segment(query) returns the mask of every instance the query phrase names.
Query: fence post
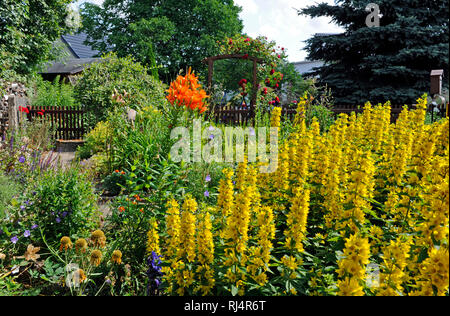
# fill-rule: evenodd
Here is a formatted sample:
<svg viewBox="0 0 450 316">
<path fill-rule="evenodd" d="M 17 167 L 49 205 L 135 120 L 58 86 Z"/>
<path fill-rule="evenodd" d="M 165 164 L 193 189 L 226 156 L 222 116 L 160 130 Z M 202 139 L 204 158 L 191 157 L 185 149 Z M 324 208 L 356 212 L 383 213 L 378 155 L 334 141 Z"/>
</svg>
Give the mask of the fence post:
<svg viewBox="0 0 450 316">
<path fill-rule="evenodd" d="M 10 131 L 14 131 L 18 128 L 19 124 L 18 110 L 18 106 L 16 100 L 16 98 L 14 94 L 12 94 L 8 96 L 8 128 Z"/>
</svg>

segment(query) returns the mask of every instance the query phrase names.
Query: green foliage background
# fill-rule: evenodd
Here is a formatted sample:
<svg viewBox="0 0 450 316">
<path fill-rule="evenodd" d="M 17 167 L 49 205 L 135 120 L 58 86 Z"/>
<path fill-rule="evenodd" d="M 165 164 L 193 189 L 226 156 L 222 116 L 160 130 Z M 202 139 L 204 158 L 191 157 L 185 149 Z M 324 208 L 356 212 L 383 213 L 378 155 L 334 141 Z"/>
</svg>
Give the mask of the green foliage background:
<svg viewBox="0 0 450 316">
<path fill-rule="evenodd" d="M 206 57 L 214 55 L 218 52 L 216 41 L 241 32 L 243 28 L 242 22 L 239 18 L 240 7 L 236 6 L 232 0 L 167 0 L 163 1 L 151 0 L 145 1 L 133 0 L 125 2 L 121 0 L 105 0 L 102 7 L 85 2 L 81 10 L 83 21 L 83 30 L 89 35 L 94 48 L 106 53 L 112 46 L 119 56 L 131 55 L 144 64 L 151 67 L 152 53 L 156 55 L 156 63 L 165 67 L 159 71 L 164 81 L 169 82 L 176 77 L 179 71 L 191 66 L 197 71 L 207 68 L 202 64 L 202 60 Z M 120 16 L 116 12 L 120 12 Z"/>
<path fill-rule="evenodd" d="M 45 61 L 51 59 L 53 50 L 53 42 L 62 34 L 73 30 L 66 23 L 66 19 L 70 11 L 67 9 L 74 0 L 26 0 L 22 1 L 12 0 L 0 0 L 0 77 L 14 77 L 18 74 L 23 75 L 29 74 Z"/>
</svg>

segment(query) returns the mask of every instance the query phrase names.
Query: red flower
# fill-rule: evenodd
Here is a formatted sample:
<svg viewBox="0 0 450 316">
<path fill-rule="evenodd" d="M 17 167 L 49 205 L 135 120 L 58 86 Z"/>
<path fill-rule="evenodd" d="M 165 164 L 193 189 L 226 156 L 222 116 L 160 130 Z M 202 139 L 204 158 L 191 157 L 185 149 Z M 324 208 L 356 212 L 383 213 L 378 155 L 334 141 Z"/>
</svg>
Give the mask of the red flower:
<svg viewBox="0 0 450 316">
<path fill-rule="evenodd" d="M 243 79 L 239 81 L 238 85 L 242 87 L 246 84 L 247 84 L 247 80 L 245 79 Z"/>
<path fill-rule="evenodd" d="M 242 56 L 242 59 L 248 59 L 249 55 L 248 54 L 244 54 L 246 55 Z"/>
<path fill-rule="evenodd" d="M 277 57 L 281 59 L 281 55 L 279 53 Z"/>
<path fill-rule="evenodd" d="M 275 100 L 278 104 L 280 101 L 279 97 L 277 96 L 275 99 Z"/>
<path fill-rule="evenodd" d="M 250 42 L 250 38 L 247 38 L 243 41 L 246 42 Z"/>
<path fill-rule="evenodd" d="M 279 84 L 277 83 L 275 86 L 276 89 L 279 88 Z"/>
<path fill-rule="evenodd" d="M 273 68 L 270 73 L 272 76 L 275 72 L 275 70 Z"/>
<path fill-rule="evenodd" d="M 19 106 L 19 111 L 23 113 L 23 112 L 27 114 L 29 114 L 29 111 L 27 107 L 25 107 Z"/>
<path fill-rule="evenodd" d="M 44 115 L 44 113 L 40 111 L 36 113 L 39 115 L 42 116 Z"/>
</svg>

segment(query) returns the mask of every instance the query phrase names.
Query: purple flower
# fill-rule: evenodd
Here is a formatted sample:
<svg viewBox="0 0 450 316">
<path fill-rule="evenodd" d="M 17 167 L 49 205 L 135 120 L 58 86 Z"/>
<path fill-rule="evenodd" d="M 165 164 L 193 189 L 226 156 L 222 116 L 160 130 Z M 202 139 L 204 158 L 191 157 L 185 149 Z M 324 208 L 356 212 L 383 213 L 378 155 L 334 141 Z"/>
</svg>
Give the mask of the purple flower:
<svg viewBox="0 0 450 316">
<path fill-rule="evenodd" d="M 30 237 L 31 234 L 29 230 L 25 230 L 24 235 L 23 233 L 24 237 L 28 238 L 26 237 Z"/>
<path fill-rule="evenodd" d="M 32 231 L 33 230 L 35 229 L 38 228 L 38 225 L 34 224 L 31 226 Z"/>
<path fill-rule="evenodd" d="M 11 238 L 11 242 L 14 244 L 16 244 L 18 242 L 18 238 L 19 237 L 15 236 Z"/>
<path fill-rule="evenodd" d="M 213 131 L 216 129 L 212 126 L 210 126 L 209 129 L 209 131 Z"/>
<path fill-rule="evenodd" d="M 215 137 L 212 133 L 209 137 L 210 140 L 213 140 Z"/>
<path fill-rule="evenodd" d="M 60 223 L 61 221 L 61 220 L 58 216 L 56 219 L 56 223 Z"/>
<path fill-rule="evenodd" d="M 25 205 L 21 205 L 20 208 L 21 210 L 25 210 L 26 206 Z"/>
<path fill-rule="evenodd" d="M 148 278 L 147 293 L 147 295 L 158 295 L 159 286 L 161 283 L 159 279 L 159 278 L 163 276 L 161 265 L 161 259 L 160 261 L 161 256 L 160 256 L 154 252 L 152 252 L 151 257 L 150 255 L 147 259 L 148 269 L 146 273 Z"/>
<path fill-rule="evenodd" d="M 206 190 L 204 193 L 205 198 L 206 197 L 209 197 L 210 195 L 209 191 Z"/>
<path fill-rule="evenodd" d="M 62 217 L 65 218 L 68 214 L 65 210 L 62 214 Z"/>
<path fill-rule="evenodd" d="M 206 182 L 210 182 L 211 180 L 211 176 L 209 175 L 207 175 L 205 179 Z"/>
<path fill-rule="evenodd" d="M 255 136 L 255 129 L 251 128 L 249 128 L 249 132 L 250 136 Z"/>
<path fill-rule="evenodd" d="M 19 159 L 19 163 L 24 163 L 25 161 L 25 157 L 23 156 L 22 155 Z"/>
</svg>

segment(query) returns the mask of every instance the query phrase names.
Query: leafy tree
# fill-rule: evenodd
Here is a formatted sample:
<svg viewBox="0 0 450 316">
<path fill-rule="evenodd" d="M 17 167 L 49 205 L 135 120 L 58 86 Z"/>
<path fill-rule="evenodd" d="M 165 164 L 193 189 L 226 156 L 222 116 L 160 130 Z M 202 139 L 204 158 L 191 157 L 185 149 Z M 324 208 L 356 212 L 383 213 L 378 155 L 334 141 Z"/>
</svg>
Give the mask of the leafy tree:
<svg viewBox="0 0 450 316">
<path fill-rule="evenodd" d="M 341 34 L 328 36 L 316 35 L 307 41 L 307 48 L 310 59 L 325 61 L 325 65 L 317 72 L 320 76 L 320 83 L 326 83 L 332 90 L 337 103 L 346 104 L 360 104 L 365 101 L 382 102 L 390 99 L 392 103 L 411 104 L 423 93 L 429 91 L 429 77 L 431 69 L 445 69 L 445 78 L 448 78 L 449 57 L 449 7 L 446 0 L 376 0 L 382 16 L 379 27 L 367 27 L 366 20 L 369 14 L 364 8 L 373 0 L 337 0 L 335 6 L 324 3 L 311 6 L 299 11 L 299 15 L 307 15 L 313 18 L 323 16 L 331 17 L 333 22 L 344 28 L 345 32 Z M 444 84 L 448 87 L 448 81 Z"/>
<path fill-rule="evenodd" d="M 205 68 L 201 61 L 206 57 L 217 53 L 216 41 L 241 32 L 243 27 L 242 22 L 239 18 L 240 7 L 234 5 L 233 0 L 144 0 L 105 0 L 102 7 L 86 2 L 81 9 L 84 30 L 90 37 L 89 44 L 102 52 L 113 49 L 120 56 L 130 55 L 147 66 L 151 66 L 152 54 L 156 54 L 156 62 L 164 67 L 160 71 L 168 82 L 172 78 L 181 70 L 191 66 L 198 71 Z"/>
<path fill-rule="evenodd" d="M 39 65 L 53 57 L 52 54 L 53 43 L 62 33 L 73 30 L 77 26 L 70 23 L 73 22 L 73 13 L 69 7 L 70 3 L 74 0 L 26 0 L 22 1 L 12 0 L 0 0 L 0 76 L 14 76 L 15 73 L 23 75 L 29 74 Z"/>
</svg>

